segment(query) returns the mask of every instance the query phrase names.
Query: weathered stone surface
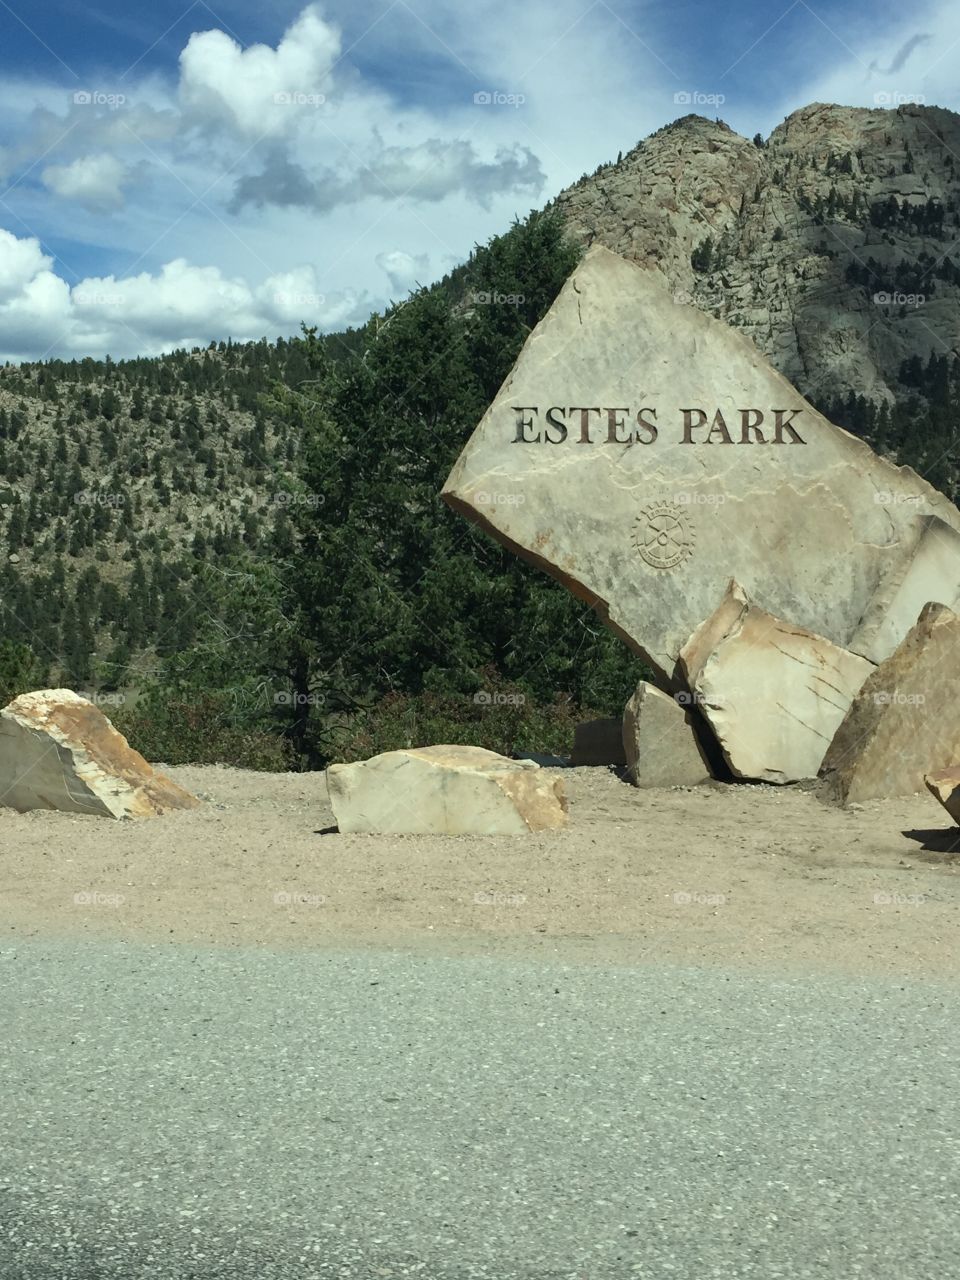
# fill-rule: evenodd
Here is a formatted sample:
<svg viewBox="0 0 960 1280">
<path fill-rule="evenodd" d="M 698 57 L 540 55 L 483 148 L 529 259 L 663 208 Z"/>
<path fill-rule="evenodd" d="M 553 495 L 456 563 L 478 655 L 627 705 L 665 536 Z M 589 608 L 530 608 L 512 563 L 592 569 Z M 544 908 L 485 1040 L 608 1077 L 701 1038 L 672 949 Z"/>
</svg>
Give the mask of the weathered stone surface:
<svg viewBox="0 0 960 1280">
<path fill-rule="evenodd" d="M 710 725 L 735 777 L 781 783 L 816 777 L 825 754 L 856 693 L 874 670 L 872 663 L 809 631 L 786 622 L 753 605 L 740 585 L 733 580 L 716 611 L 698 627 L 680 653 L 680 664 L 697 706 Z"/>
<path fill-rule="evenodd" d="M 664 693 L 648 682 L 642 681 L 626 705 L 622 725 L 622 738 L 627 767 L 631 781 L 638 787 L 649 788 L 698 785 L 712 777 L 699 743 L 690 712 L 675 698 Z"/>
<path fill-rule="evenodd" d="M 384 753 L 362 762 L 329 766 L 326 775 L 331 804 L 341 832 L 416 834 L 473 834 L 512 835 L 559 828 L 566 823 L 566 807 L 562 784 L 529 760 L 512 760 L 478 747 L 442 745 Z"/>
<path fill-rule="evenodd" d="M 622 733 L 622 724 L 620 718 L 602 718 L 576 724 L 574 732 L 574 741 L 571 759 L 572 766 L 603 766 L 608 765 L 621 766 L 626 764 Z"/>
<path fill-rule="evenodd" d="M 924 781 L 928 789 L 941 803 L 955 822 L 960 824 L 960 765 L 954 767 L 925 775 Z"/>
<path fill-rule="evenodd" d="M 869 676 L 839 727 L 823 762 L 823 797 L 849 803 L 923 791 L 925 774 L 951 768 L 960 756 L 960 617 L 941 604 L 927 604 L 916 623 L 894 653 Z"/>
<path fill-rule="evenodd" d="M 50 809 L 118 818 L 154 816 L 169 810 L 197 807 L 201 802 L 154 768 L 133 749 L 98 708 L 69 689 L 49 689 L 22 694 L 0 712 L 0 804 L 23 812 L 34 809 Z"/>
<path fill-rule="evenodd" d="M 867 444 L 827 422 L 740 334 L 692 307 L 678 304 L 656 274 L 594 246 L 565 284 L 554 305 L 527 341 L 512 371 L 452 470 L 442 494 L 446 502 L 584 599 L 655 668 L 661 687 L 672 688 L 679 651 L 698 624 L 712 613 L 732 575 L 760 608 L 875 662 L 886 657 L 914 623 L 918 589 L 952 606 L 960 594 L 960 512 L 918 475 L 875 456 Z"/>
</svg>

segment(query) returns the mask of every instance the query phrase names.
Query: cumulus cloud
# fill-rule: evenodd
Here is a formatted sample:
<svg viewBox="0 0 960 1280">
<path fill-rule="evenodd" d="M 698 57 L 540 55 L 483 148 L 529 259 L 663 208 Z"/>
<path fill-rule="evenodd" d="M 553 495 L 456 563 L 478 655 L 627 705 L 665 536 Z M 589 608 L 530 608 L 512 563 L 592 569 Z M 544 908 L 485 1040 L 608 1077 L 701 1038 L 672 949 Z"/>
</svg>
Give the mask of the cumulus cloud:
<svg viewBox="0 0 960 1280">
<path fill-rule="evenodd" d="M 0 303 L 6 303 L 20 295 L 28 284 L 52 265 L 52 259 L 43 253 L 37 239 L 22 239 L 5 230 L 0 230 Z"/>
<path fill-rule="evenodd" d="M 116 157 L 105 154 L 83 156 L 66 165 L 49 166 L 42 172 L 42 181 L 47 188 L 62 198 L 73 200 L 92 211 L 103 211 L 120 208 L 124 202 L 122 185 L 128 174 L 126 166 Z"/>
<path fill-rule="evenodd" d="M 181 346 L 203 346 L 227 333 L 239 341 L 274 335 L 278 326 L 290 333 L 302 321 L 326 328 L 343 326 L 364 317 L 370 308 L 364 296 L 346 290 L 327 296 L 319 290 L 314 269 L 308 265 L 268 277 L 255 287 L 242 278 L 228 276 L 217 266 L 195 266 L 182 257 L 167 263 L 155 275 L 147 272 L 119 280 L 114 276 L 88 277 L 71 288 L 53 272 L 53 262 L 34 238 L 22 239 L 0 230 L 0 358 L 11 359 L 49 354 L 151 354 Z"/>
<path fill-rule="evenodd" d="M 419 285 L 427 283 L 430 265 L 429 256 L 425 254 L 414 255 L 398 249 L 378 253 L 375 258 L 376 264 L 386 273 L 394 295 L 405 294 Z"/>
<path fill-rule="evenodd" d="M 223 31 L 215 30 L 192 34 L 180 57 L 180 100 L 188 119 L 206 125 L 223 123 L 252 139 L 280 136 L 296 128 L 299 120 L 297 108 L 317 104 L 329 90 L 331 69 L 341 53 L 340 33 L 322 18 L 318 5 L 310 4 L 287 30 L 275 49 L 259 44 L 244 49 Z"/>
</svg>

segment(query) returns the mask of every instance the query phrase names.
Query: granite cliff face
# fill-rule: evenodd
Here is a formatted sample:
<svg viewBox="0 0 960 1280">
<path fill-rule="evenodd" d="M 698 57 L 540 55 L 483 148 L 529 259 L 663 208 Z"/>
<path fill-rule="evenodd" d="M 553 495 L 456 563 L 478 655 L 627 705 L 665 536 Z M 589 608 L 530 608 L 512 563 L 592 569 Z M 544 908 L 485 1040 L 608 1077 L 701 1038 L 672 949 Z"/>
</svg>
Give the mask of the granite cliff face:
<svg viewBox="0 0 960 1280">
<path fill-rule="evenodd" d="M 891 112 L 815 104 L 794 113 L 762 145 L 738 135 L 722 123 L 690 115 L 657 132 L 626 155 L 562 192 L 555 201 L 574 237 L 588 245 L 596 242 L 661 274 L 676 297 L 740 329 L 809 398 L 821 403 L 852 391 L 876 401 L 892 401 L 901 389 L 900 366 L 911 357 L 948 356 L 960 349 L 960 158 L 960 115 L 943 109 L 910 105 Z"/>
</svg>

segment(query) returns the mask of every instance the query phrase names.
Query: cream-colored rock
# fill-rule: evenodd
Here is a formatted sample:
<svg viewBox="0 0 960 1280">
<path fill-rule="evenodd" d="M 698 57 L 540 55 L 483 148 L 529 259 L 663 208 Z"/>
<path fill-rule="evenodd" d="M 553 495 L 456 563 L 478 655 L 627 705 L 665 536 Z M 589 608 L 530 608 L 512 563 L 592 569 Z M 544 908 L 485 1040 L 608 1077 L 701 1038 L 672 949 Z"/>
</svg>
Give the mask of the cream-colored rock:
<svg viewBox="0 0 960 1280">
<path fill-rule="evenodd" d="M 566 807 L 562 783 L 530 760 L 512 760 L 485 749 L 470 746 L 442 745 L 389 752 L 358 763 L 331 765 L 326 772 L 330 800 L 341 832 L 400 834 L 469 834 L 514 835 L 562 827 L 566 822 Z"/>
<path fill-rule="evenodd" d="M 952 606 L 960 595 L 960 512 L 915 473 L 879 458 L 866 443 L 826 421 L 738 332 L 674 298 L 659 276 L 599 247 L 592 247 L 533 334 L 446 480 L 443 500 L 582 598 L 655 669 L 658 684 L 671 688 L 678 652 L 701 621 L 712 613 L 732 575 L 763 610 L 875 662 L 887 656 L 915 622 L 916 581 L 925 593 Z M 930 530 L 946 530 L 933 556 Z"/>
<path fill-rule="evenodd" d="M 866 681 L 838 729 L 823 762 L 823 797 L 842 802 L 854 802 L 922 792 L 925 775 L 952 767 L 960 755 L 960 617 L 943 605 L 932 603 L 924 607 L 916 623 L 894 654 L 879 666 Z"/>
<path fill-rule="evenodd" d="M 875 667 L 866 659 L 842 649 L 824 637 L 780 619 L 752 604 L 741 586 L 733 580 L 718 608 L 693 634 L 680 653 L 680 665 L 697 706 L 710 725 L 734 776 L 780 784 L 816 777 L 825 754 L 856 693 Z"/>
<path fill-rule="evenodd" d="M 682 695 L 672 697 L 643 680 L 626 704 L 622 725 L 623 746 L 630 780 L 639 787 L 648 788 L 698 785 L 712 777 L 698 740 L 691 713 L 682 703 Z"/>
<path fill-rule="evenodd" d="M 197 807 L 201 802 L 154 768 L 130 745 L 95 705 L 68 689 L 49 689 L 22 694 L 0 712 L 0 804 L 23 812 L 37 808 L 120 818 L 154 816 L 169 810 Z"/>
<path fill-rule="evenodd" d="M 928 789 L 941 803 L 955 822 L 960 824 L 960 765 L 925 775 L 924 782 Z"/>
</svg>

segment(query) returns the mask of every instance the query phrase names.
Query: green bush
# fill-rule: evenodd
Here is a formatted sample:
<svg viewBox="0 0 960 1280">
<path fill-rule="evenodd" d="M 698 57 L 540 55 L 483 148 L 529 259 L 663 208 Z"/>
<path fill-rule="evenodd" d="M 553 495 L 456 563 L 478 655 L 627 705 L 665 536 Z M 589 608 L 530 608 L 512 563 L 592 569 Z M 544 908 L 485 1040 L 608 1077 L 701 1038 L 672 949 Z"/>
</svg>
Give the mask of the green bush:
<svg viewBox="0 0 960 1280">
<path fill-rule="evenodd" d="M 159 691 L 151 691 L 131 707 L 121 707 L 110 713 L 110 719 L 132 746 L 149 760 L 173 765 L 190 764 L 220 764 L 261 771 L 286 771 L 296 768 L 286 741 L 271 731 L 234 722 L 234 706 L 228 695 L 223 693 L 201 693 L 194 695 L 165 696 Z"/>
<path fill-rule="evenodd" d="M 491 681 L 488 687 L 473 695 L 424 692 L 417 695 L 391 693 L 369 708 L 344 719 L 329 732 L 329 762 L 353 762 L 390 750 L 443 744 L 480 746 L 508 757 L 535 754 L 570 755 L 576 723 L 598 716 L 598 711 L 577 705 L 569 698 L 560 694 L 550 703 L 538 704 L 517 687 Z"/>
</svg>

